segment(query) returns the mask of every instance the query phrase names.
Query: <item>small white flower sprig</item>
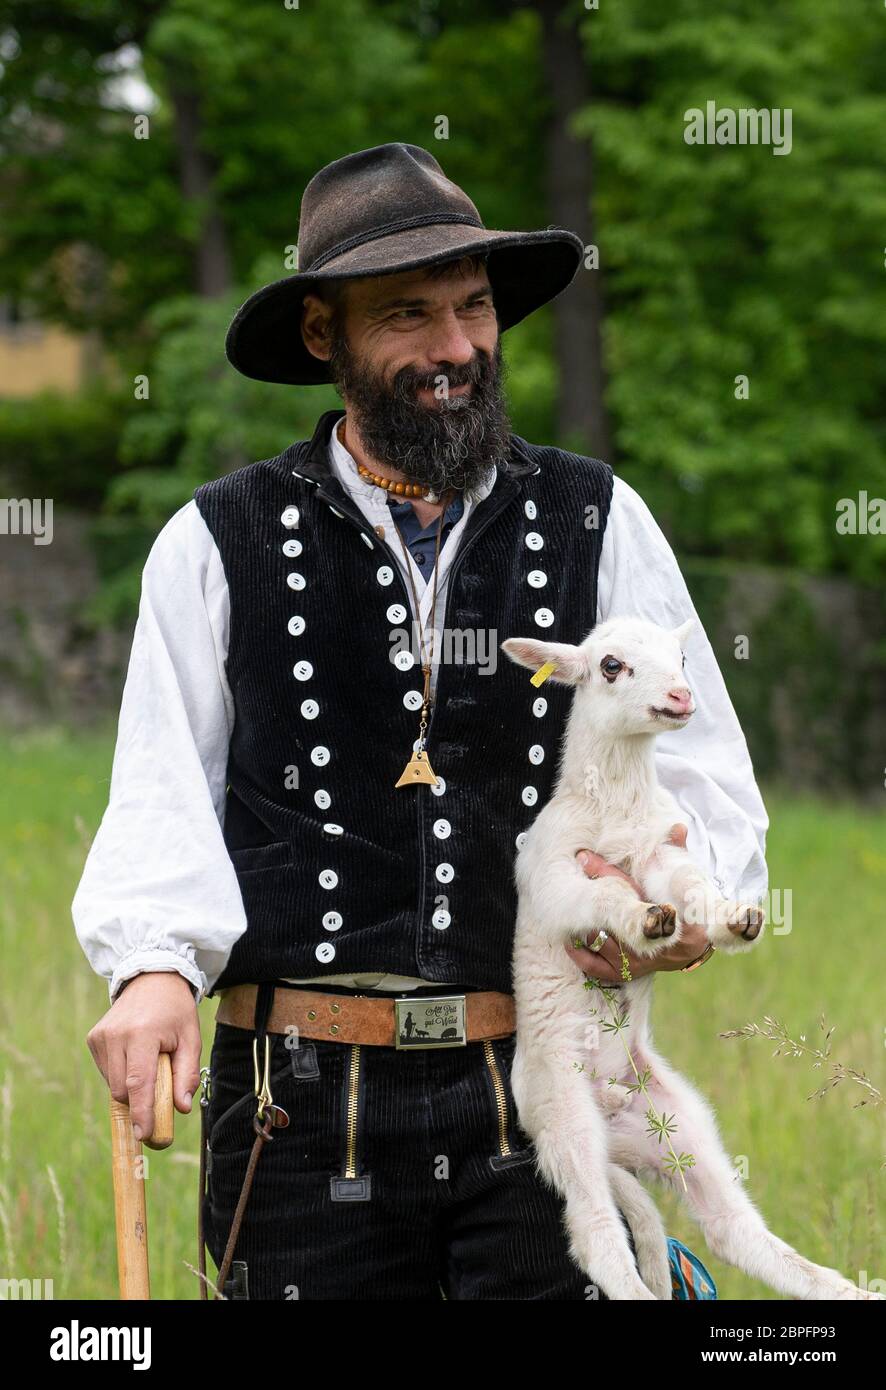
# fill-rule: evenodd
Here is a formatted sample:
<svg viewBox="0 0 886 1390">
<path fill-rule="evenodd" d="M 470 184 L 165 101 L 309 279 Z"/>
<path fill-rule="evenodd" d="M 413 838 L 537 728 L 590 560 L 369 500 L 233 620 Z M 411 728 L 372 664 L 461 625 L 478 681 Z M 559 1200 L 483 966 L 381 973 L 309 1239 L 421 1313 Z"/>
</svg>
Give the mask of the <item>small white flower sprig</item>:
<svg viewBox="0 0 886 1390">
<path fill-rule="evenodd" d="M 658 1114 L 648 1089 L 648 1082 L 653 1074 L 648 1066 L 640 1073 L 624 1035 L 629 1021 L 627 1004 L 617 1008 L 613 990 L 600 982 L 589 977 L 584 982 L 584 989 L 598 989 L 606 1002 L 610 1015 L 609 1020 L 601 1020 L 602 1029 L 619 1037 L 636 1080 L 634 1084 L 624 1087 L 627 1093 L 642 1093 L 648 1102 L 646 1116 L 648 1123 L 647 1133 L 656 1135 L 659 1143 L 665 1142 L 669 1154 L 663 1161 L 664 1168 L 673 1176 L 678 1175 L 685 1191 L 687 1186 L 684 1174 L 685 1170 L 695 1165 L 695 1157 L 689 1153 L 677 1154 L 669 1137 L 677 1128 L 676 1115 Z M 621 973 L 624 980 L 632 980 L 625 951 L 618 942 L 621 959 Z M 611 1086 L 618 1084 L 614 1077 L 607 1082 Z M 598 1015 L 600 1011 L 593 1007 L 590 1014 Z M 584 943 L 577 939 L 574 944 L 578 947 Z"/>
</svg>

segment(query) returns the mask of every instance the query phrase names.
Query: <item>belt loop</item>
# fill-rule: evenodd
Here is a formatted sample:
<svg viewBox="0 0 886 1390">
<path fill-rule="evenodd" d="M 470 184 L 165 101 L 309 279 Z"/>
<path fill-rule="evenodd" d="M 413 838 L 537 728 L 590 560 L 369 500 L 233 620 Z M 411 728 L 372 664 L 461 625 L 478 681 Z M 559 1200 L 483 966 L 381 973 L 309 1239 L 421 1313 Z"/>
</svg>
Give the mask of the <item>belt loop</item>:
<svg viewBox="0 0 886 1390">
<path fill-rule="evenodd" d="M 264 982 L 257 985 L 254 1025 L 259 1054 L 262 1055 L 267 1029 L 267 1024 L 274 1001 L 276 986 L 274 982 Z"/>
</svg>

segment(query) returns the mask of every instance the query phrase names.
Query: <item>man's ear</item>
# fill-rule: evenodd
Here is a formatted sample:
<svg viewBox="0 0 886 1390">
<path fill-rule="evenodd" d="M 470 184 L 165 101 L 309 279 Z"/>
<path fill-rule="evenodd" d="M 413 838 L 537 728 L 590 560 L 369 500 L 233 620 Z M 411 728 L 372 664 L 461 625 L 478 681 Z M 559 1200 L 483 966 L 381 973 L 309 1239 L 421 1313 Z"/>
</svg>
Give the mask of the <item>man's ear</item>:
<svg viewBox="0 0 886 1390">
<path fill-rule="evenodd" d="M 585 652 L 579 647 L 570 644 L 544 641 L 530 638 L 510 638 L 500 644 L 502 650 L 516 663 L 536 671 L 550 661 L 556 668 L 547 679 L 561 684 L 576 685 L 586 680 L 589 674 Z"/>
<path fill-rule="evenodd" d="M 332 313 L 331 307 L 319 295 L 307 294 L 303 299 L 300 321 L 300 330 L 305 345 L 312 355 L 322 361 L 328 361 L 331 354 L 331 347 L 329 331 L 329 325 Z"/>
</svg>

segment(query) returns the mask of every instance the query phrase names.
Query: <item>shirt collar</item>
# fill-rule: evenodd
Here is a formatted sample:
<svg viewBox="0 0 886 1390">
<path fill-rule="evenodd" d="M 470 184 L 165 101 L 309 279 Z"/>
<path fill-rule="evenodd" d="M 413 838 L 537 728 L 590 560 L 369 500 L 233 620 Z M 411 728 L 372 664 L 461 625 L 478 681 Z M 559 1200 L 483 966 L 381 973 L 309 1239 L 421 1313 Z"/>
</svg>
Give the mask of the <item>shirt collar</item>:
<svg viewBox="0 0 886 1390">
<path fill-rule="evenodd" d="M 356 499 L 362 498 L 375 503 L 381 502 L 387 509 L 387 501 L 376 496 L 381 490 L 360 475 L 357 470 L 356 461 L 338 437 L 338 421 L 330 433 L 329 450 L 330 464 L 346 492 Z M 491 463 L 479 483 L 475 497 L 470 502 L 463 498 L 465 510 L 482 500 L 491 492 L 496 480 L 497 468 Z"/>
</svg>

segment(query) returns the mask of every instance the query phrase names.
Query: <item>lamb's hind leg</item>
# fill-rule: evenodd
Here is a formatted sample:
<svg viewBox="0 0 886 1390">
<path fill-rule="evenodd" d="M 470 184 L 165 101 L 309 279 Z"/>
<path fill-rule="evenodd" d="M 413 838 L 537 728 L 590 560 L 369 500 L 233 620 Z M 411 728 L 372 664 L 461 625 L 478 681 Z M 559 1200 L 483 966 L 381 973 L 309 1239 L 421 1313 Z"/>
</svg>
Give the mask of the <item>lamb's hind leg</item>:
<svg viewBox="0 0 886 1390">
<path fill-rule="evenodd" d="M 695 1165 L 685 1170 L 686 1191 L 679 1178 L 670 1176 L 663 1165 L 665 1154 L 654 1138 L 644 1138 L 646 1157 L 652 1159 L 661 1177 L 683 1197 L 714 1255 L 791 1298 L 825 1300 L 879 1298 L 883 1297 L 860 1289 L 834 1269 L 813 1263 L 772 1233 L 741 1185 L 724 1149 L 710 1108 L 694 1087 L 651 1051 L 637 1065 L 651 1067 L 653 1077 L 646 1085 L 656 1110 L 674 1117 L 676 1126 L 671 1138 L 676 1151 L 692 1154 Z M 620 1149 L 635 1158 L 639 1134 L 624 1135 L 610 1135 L 612 1159 L 618 1163 Z M 636 1119 L 630 1116 L 622 1125 L 636 1125 Z"/>
<path fill-rule="evenodd" d="M 607 1144 L 603 1121 L 583 1086 L 566 1087 L 559 1096 L 548 1093 L 544 1125 L 533 1135 L 539 1171 L 565 1199 L 565 1223 L 571 1256 L 610 1300 L 649 1300 L 657 1297 L 640 1278 L 608 1180 L 612 1170 L 607 1157 Z"/>
<path fill-rule="evenodd" d="M 610 1189 L 631 1230 L 637 1257 L 637 1263 L 643 1282 L 659 1300 L 668 1300 L 672 1298 L 670 1270 L 667 1247 L 667 1237 L 661 1215 L 650 1195 L 634 1175 L 618 1165 L 610 1163 L 608 1170 Z"/>
</svg>

